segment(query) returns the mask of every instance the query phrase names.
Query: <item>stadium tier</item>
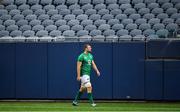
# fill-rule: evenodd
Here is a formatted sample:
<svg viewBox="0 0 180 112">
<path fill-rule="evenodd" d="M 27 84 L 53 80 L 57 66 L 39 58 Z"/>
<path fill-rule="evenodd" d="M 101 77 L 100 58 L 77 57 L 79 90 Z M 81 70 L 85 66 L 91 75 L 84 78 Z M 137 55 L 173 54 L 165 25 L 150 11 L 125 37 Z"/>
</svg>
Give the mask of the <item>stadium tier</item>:
<svg viewBox="0 0 180 112">
<path fill-rule="evenodd" d="M 58 40 L 62 40 L 72 38 L 80 39 L 85 40 L 98 40 L 105 41 L 110 39 L 116 40 L 119 38 L 151 38 L 162 38 L 175 37 L 176 32 L 179 27 L 180 23 L 180 0 L 1 0 L 0 9 L 0 41 L 11 39 L 16 40 L 16 39 L 25 40 L 32 39 L 36 40 L 38 39 L 47 41 L 51 41 L 53 39 Z"/>
</svg>

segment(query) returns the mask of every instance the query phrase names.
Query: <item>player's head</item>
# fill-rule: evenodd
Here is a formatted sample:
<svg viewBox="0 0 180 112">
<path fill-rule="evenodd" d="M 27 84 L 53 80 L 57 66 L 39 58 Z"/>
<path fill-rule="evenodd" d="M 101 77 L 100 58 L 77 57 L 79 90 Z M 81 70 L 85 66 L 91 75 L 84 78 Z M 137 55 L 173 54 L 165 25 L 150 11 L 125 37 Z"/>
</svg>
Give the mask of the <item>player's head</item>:
<svg viewBox="0 0 180 112">
<path fill-rule="evenodd" d="M 87 44 L 85 44 L 84 47 L 84 51 L 89 52 L 93 51 L 92 50 L 91 45 Z"/>
</svg>

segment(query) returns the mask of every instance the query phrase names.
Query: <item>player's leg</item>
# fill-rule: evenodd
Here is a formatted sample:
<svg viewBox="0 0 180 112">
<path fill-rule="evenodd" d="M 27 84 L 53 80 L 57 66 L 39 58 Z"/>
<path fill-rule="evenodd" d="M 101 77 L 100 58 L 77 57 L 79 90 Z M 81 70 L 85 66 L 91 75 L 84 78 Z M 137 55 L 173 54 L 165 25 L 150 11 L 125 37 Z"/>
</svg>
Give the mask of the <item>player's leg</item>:
<svg viewBox="0 0 180 112">
<path fill-rule="evenodd" d="M 81 97 L 83 93 L 85 90 L 85 89 L 82 85 L 77 93 L 76 97 L 75 98 L 74 102 L 77 102 L 78 104 L 78 101 Z"/>
<path fill-rule="evenodd" d="M 88 98 L 92 106 L 96 106 L 96 105 L 93 100 L 92 89 L 91 83 L 89 83 L 89 85 L 87 87 Z"/>
</svg>

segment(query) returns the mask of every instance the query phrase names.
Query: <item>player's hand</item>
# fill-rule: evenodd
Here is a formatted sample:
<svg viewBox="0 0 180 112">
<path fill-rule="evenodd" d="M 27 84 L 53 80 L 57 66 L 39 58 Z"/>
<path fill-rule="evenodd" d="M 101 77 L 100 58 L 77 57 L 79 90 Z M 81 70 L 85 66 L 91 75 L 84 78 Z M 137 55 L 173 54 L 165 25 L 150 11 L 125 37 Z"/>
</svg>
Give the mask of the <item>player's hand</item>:
<svg viewBox="0 0 180 112">
<path fill-rule="evenodd" d="M 77 77 L 77 81 L 80 81 L 82 79 L 79 77 Z"/>
<path fill-rule="evenodd" d="M 97 76 L 100 76 L 100 73 L 97 69 Z"/>
</svg>

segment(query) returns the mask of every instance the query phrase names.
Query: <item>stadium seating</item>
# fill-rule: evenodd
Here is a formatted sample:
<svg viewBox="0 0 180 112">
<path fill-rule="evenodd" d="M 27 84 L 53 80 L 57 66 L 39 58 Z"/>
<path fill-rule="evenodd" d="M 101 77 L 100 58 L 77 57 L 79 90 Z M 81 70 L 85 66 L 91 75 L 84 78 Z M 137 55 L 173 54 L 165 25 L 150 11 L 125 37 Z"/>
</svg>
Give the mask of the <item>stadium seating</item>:
<svg viewBox="0 0 180 112">
<path fill-rule="evenodd" d="M 58 37 L 62 36 L 69 37 L 84 37 L 92 36 L 93 39 L 97 37 L 97 36 L 102 37 L 114 36 L 119 37 L 129 37 L 133 38 L 142 35 L 146 38 L 151 38 L 157 37 L 162 38 L 168 37 L 169 32 L 176 31 L 180 22 L 180 0 L 3 0 L 0 5 L 0 37 L 8 36 L 14 37 L 18 36 L 23 36 L 28 37 L 32 36 L 43 37 L 41 36 Z"/>
</svg>

